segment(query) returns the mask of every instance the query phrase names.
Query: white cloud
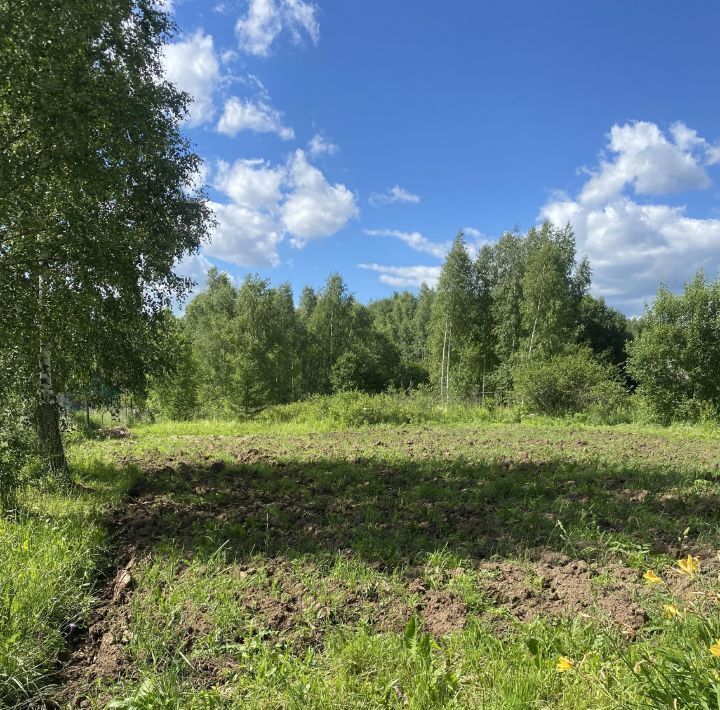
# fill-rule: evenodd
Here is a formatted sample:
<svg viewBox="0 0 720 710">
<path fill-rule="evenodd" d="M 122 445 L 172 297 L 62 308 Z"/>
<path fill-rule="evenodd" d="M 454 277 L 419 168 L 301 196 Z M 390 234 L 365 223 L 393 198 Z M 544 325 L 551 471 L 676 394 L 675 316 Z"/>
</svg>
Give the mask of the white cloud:
<svg viewBox="0 0 720 710">
<path fill-rule="evenodd" d="M 475 241 L 485 240 L 487 239 L 481 231 L 475 228 L 471 227 L 466 227 L 462 230 L 465 236 Z"/>
<path fill-rule="evenodd" d="M 283 125 L 283 114 L 262 101 L 243 100 L 233 96 L 225 102 L 224 111 L 216 127 L 219 132 L 233 137 L 241 131 L 246 130 L 263 133 L 274 133 L 284 140 L 290 140 L 294 138 L 294 130 Z"/>
<path fill-rule="evenodd" d="M 221 61 L 226 64 L 238 58 L 234 51 L 225 51 L 220 58 L 215 50 L 213 37 L 200 29 L 192 35 L 176 43 L 165 46 L 162 59 L 167 79 L 192 97 L 187 120 L 189 126 L 195 127 L 206 124 L 215 119 L 221 96 L 227 95 L 225 90 L 232 81 L 238 81 L 250 87 L 256 98 L 241 98 L 233 95 L 225 98 L 222 114 L 216 126 L 218 132 L 234 137 L 240 132 L 246 130 L 262 133 L 274 133 L 284 140 L 291 140 L 295 137 L 293 129 L 285 125 L 283 113 L 272 106 L 269 94 L 260 80 L 252 74 L 242 78 L 221 73 Z"/>
<path fill-rule="evenodd" d="M 341 184 L 330 185 L 322 172 L 310 164 L 302 150 L 297 150 L 290 161 L 288 177 L 291 190 L 282 208 L 282 218 L 287 231 L 292 235 L 291 242 L 295 247 L 303 247 L 309 240 L 331 235 L 343 228 L 349 220 L 358 214 L 355 196 L 347 187 Z"/>
<path fill-rule="evenodd" d="M 273 167 L 262 160 L 250 160 L 240 159 L 231 165 L 224 161 L 219 161 L 214 187 L 228 196 L 234 203 L 254 210 L 261 209 L 275 209 L 281 198 L 281 187 L 286 178 L 285 166 Z"/>
<path fill-rule="evenodd" d="M 559 194 L 541 209 L 540 217 L 561 225 L 570 222 L 574 227 L 579 253 L 589 256 L 593 272 L 593 290 L 627 311 L 638 313 L 644 301 L 652 297 L 661 281 L 676 290 L 702 266 L 712 275 L 720 269 L 720 219 L 689 217 L 685 206 L 640 203 L 625 193 L 631 188 L 640 195 L 660 195 L 687 189 L 702 189 L 711 183 L 705 167 L 719 162 L 714 147 L 698 136 L 696 132 L 679 123 L 670 128 L 671 140 L 654 124 L 643 123 L 612 127 L 609 149 L 617 154 L 613 162 L 604 161 L 582 188 L 576 198 Z"/>
<path fill-rule="evenodd" d="M 383 229 L 365 229 L 365 234 L 372 236 L 392 237 L 399 239 L 418 252 L 427 253 L 439 259 L 444 259 L 449 251 L 452 243 L 447 242 L 439 243 L 431 241 L 418 232 L 404 232 L 399 230 Z"/>
<path fill-rule="evenodd" d="M 193 99 L 189 109 L 188 122 L 189 126 L 197 126 L 207 122 L 213 118 L 215 112 L 214 93 L 221 80 L 219 63 L 216 55 L 212 36 L 199 30 L 190 37 L 179 42 L 166 45 L 163 50 L 163 63 L 167 79 L 180 89 L 191 95 Z"/>
<path fill-rule="evenodd" d="M 627 186 L 631 186 L 638 195 L 659 195 L 706 188 L 711 184 L 704 166 L 709 164 L 709 146 L 692 131 L 681 123 L 675 124 L 670 131 L 674 140 L 669 140 L 656 124 L 645 122 L 612 126 L 608 149 L 616 155 L 612 161 L 602 161 L 599 170 L 591 173 L 591 177 L 585 185 L 580 196 L 582 202 L 599 204 L 620 194 Z"/>
<path fill-rule="evenodd" d="M 421 199 L 419 196 L 408 191 L 397 185 L 385 193 L 374 193 L 370 196 L 369 201 L 372 206 L 388 205 L 395 203 L 420 203 Z"/>
<path fill-rule="evenodd" d="M 374 263 L 367 264 L 362 262 L 358 267 L 364 269 L 373 271 L 380 274 L 379 279 L 382 283 L 401 288 L 414 287 L 419 287 L 424 283 L 431 287 L 435 287 L 440 276 L 441 266 L 387 266 Z"/>
<path fill-rule="evenodd" d="M 319 24 L 317 17 L 318 9 L 314 3 L 303 0 L 249 0 L 247 14 L 239 18 L 235 28 L 240 48 L 246 53 L 261 56 L 268 56 L 277 37 L 283 32 L 289 33 L 295 43 L 299 44 L 305 35 L 309 37 L 313 43 L 317 43 L 320 35 Z"/>
<path fill-rule="evenodd" d="M 311 138 L 308 144 L 308 150 L 311 156 L 316 158 L 325 155 L 334 155 L 339 150 L 338 146 L 327 139 L 322 134 L 318 133 Z"/>
<path fill-rule="evenodd" d="M 303 150 L 297 150 L 286 164 L 273 166 L 262 160 L 239 160 L 232 164 L 219 161 L 213 186 L 229 198 L 229 203 L 210 203 L 218 222 L 212 241 L 205 250 L 207 254 L 243 266 L 273 266 L 279 263 L 278 246 L 286 237 L 295 248 L 302 248 L 310 240 L 332 235 L 344 227 L 358 212 L 354 194 L 342 184 L 330 184 L 321 171 L 309 164 Z"/>
<path fill-rule="evenodd" d="M 269 212 L 234 203 L 226 204 L 211 202 L 210 206 L 214 211 L 217 221 L 211 243 L 204 248 L 207 254 L 241 266 L 276 266 L 279 262 L 277 247 L 284 236 L 272 214 Z"/>
</svg>

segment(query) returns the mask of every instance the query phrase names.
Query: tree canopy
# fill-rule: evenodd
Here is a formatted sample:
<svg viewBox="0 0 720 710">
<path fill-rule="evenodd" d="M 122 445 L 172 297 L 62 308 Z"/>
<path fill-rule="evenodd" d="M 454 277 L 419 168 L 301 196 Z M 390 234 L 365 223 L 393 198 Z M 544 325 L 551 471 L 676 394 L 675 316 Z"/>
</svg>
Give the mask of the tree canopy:
<svg viewBox="0 0 720 710">
<path fill-rule="evenodd" d="M 203 194 L 193 189 L 200 160 L 179 131 L 190 98 L 163 79 L 160 50 L 174 30 L 167 16 L 148 0 L 100 0 L 90 3 L 79 0 L 0 0 L 0 172 L 4 188 L 0 196 L 0 279 L 2 363 L 22 391 L 37 389 L 39 430 L 53 467 L 65 469 L 57 431 L 55 391 L 71 383 L 87 383 L 96 375 L 126 389 L 143 391 L 147 373 L 157 367 L 163 355 L 155 336 L 163 311 L 177 298 L 187 293 L 190 283 L 172 270 L 178 259 L 196 250 L 206 234 L 210 216 Z"/>
</svg>

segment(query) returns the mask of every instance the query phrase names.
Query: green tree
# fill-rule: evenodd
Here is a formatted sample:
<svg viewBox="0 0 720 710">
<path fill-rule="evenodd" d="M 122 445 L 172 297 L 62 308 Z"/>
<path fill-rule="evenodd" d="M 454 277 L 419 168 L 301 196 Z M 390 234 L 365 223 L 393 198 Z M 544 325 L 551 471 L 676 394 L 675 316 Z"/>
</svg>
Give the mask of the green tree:
<svg viewBox="0 0 720 710">
<path fill-rule="evenodd" d="M 0 173 L 4 182 L 0 197 L 0 301 L 11 306 L 0 310 L 0 334 L 18 350 L 18 388 L 36 390 L 38 433 L 51 471 L 66 478 L 67 468 L 59 426 L 56 390 L 87 359 L 131 363 L 123 369 L 142 377 L 152 364 L 143 342 L 172 300 L 186 293 L 190 282 L 172 272 L 178 258 L 197 249 L 207 230 L 209 215 L 203 196 L 192 191 L 200 161 L 179 132 L 189 98 L 162 79 L 161 49 L 172 30 L 171 21 L 148 0 L 45 0 L 0 0 Z"/>
<path fill-rule="evenodd" d="M 451 391 L 465 394 L 472 390 L 477 383 L 476 363 L 473 356 L 473 340 L 477 333 L 477 325 L 480 318 L 476 296 L 476 271 L 468 253 L 462 231 L 455 238 L 441 272 L 432 309 L 430 337 L 430 372 L 432 381 L 436 382 L 441 396 L 449 397 Z"/>
<path fill-rule="evenodd" d="M 357 323 L 358 311 L 356 301 L 349 292 L 340 274 L 333 274 L 328 279 L 324 288 L 319 294 L 314 308 L 306 323 L 312 339 L 311 351 L 309 355 L 311 367 L 314 371 L 314 388 L 317 392 L 328 393 L 332 390 L 331 373 L 336 361 L 351 346 L 353 338 L 359 336 L 357 325 L 370 325 Z"/>
<path fill-rule="evenodd" d="M 422 363 L 426 370 L 429 370 L 430 353 L 429 344 L 432 308 L 436 294 L 435 291 L 423 283 L 420 288 L 417 299 L 417 305 L 413 321 L 414 339 L 413 353 L 418 362 Z"/>
<path fill-rule="evenodd" d="M 575 240 L 570 226 L 558 230 L 547 221 L 538 229 L 531 229 L 525 238 L 525 259 L 520 306 L 524 352 L 527 357 L 557 355 L 569 344 L 577 340 L 581 300 L 590 283 L 589 265 L 583 260 L 576 266 Z"/>
<path fill-rule="evenodd" d="M 398 371 L 394 376 L 390 371 L 392 365 L 388 362 L 385 368 L 388 376 L 396 379 L 399 386 L 406 387 L 428 381 L 428 374 L 425 362 L 426 356 L 427 322 L 429 318 L 429 309 L 425 307 L 423 313 L 419 313 L 421 299 L 407 291 L 398 293 L 394 293 L 391 297 L 378 300 L 369 304 L 368 309 L 372 317 L 374 329 L 392 345 L 399 357 Z M 425 285 L 421 291 L 421 297 L 428 298 L 423 294 L 429 290 Z"/>
<path fill-rule="evenodd" d="M 623 313 L 607 305 L 603 298 L 598 298 L 586 293 L 581 299 L 579 311 L 580 337 L 597 355 L 606 355 L 613 364 L 619 366 L 623 365 L 627 359 L 626 344 L 632 337 L 627 318 Z"/>
<path fill-rule="evenodd" d="M 701 270 L 692 281 L 686 284 L 683 294 L 675 295 L 663 286 L 659 289 L 654 301 L 643 317 L 640 332 L 628 346 L 629 353 L 628 370 L 639 383 L 637 392 L 647 403 L 653 415 L 664 423 L 689 417 L 716 416 L 720 411 L 720 279 L 709 283 Z"/>
<path fill-rule="evenodd" d="M 298 363 L 297 315 L 294 306 L 291 288 L 287 284 L 271 289 L 269 282 L 256 276 L 247 276 L 239 289 L 235 309 L 235 318 L 232 324 L 231 335 L 236 373 L 242 385 L 235 394 L 236 400 L 247 413 L 250 408 L 289 401 L 293 398 L 297 375 L 300 370 Z"/>
<path fill-rule="evenodd" d="M 198 411 L 199 397 L 198 364 L 193 355 L 192 345 L 185 331 L 184 323 L 168 314 L 169 325 L 168 332 L 164 339 L 165 346 L 171 350 L 170 356 L 172 359 L 166 372 L 159 373 L 153 377 L 149 400 L 152 410 L 158 411 L 165 417 L 172 420 L 188 420 L 193 418 Z"/>
<path fill-rule="evenodd" d="M 233 353 L 230 335 L 231 324 L 235 317 L 237 292 L 231 283 L 228 275 L 213 268 L 207 273 L 207 287 L 187 305 L 183 321 L 186 335 L 191 344 L 193 356 L 197 364 L 198 395 L 200 406 L 206 411 L 220 412 L 231 410 L 230 402 L 233 378 L 232 367 L 232 357 Z"/>
<path fill-rule="evenodd" d="M 497 282 L 497 275 L 494 251 L 489 245 L 483 245 L 479 251 L 474 265 L 475 275 L 475 317 L 474 330 L 469 355 L 469 360 L 473 365 L 479 382 L 475 381 L 475 388 L 479 385 L 484 400 L 488 379 L 495 369 L 497 362 L 494 334 L 496 328 L 493 305 L 493 291 Z"/>
<path fill-rule="evenodd" d="M 517 232 L 505 232 L 493 249 L 494 273 L 493 285 L 491 289 L 493 330 L 497 360 L 501 363 L 508 363 L 519 348 L 523 333 L 522 324 L 521 304 L 523 296 L 523 280 L 525 265 L 525 244 L 521 235 Z"/>
</svg>

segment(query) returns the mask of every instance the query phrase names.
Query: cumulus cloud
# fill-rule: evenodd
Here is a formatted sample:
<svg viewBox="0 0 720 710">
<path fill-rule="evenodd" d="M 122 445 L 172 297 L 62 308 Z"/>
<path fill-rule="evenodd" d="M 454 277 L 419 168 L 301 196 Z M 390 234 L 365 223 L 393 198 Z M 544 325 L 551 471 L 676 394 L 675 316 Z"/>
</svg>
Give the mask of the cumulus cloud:
<svg viewBox="0 0 720 710">
<path fill-rule="evenodd" d="M 246 130 L 263 133 L 274 133 L 284 140 L 290 140 L 294 138 L 294 130 L 284 125 L 282 113 L 273 108 L 263 101 L 244 100 L 234 96 L 225 101 L 224 111 L 216 127 L 219 132 L 233 137 L 241 131 Z"/>
<path fill-rule="evenodd" d="M 243 131 L 252 131 L 260 133 L 274 133 L 284 140 L 292 140 L 295 136 L 293 129 L 285 125 L 283 113 L 272 106 L 270 96 L 260 80 L 251 74 L 246 77 L 235 77 L 221 72 L 221 63 L 233 62 L 237 55 L 230 50 L 219 56 L 215 49 L 213 37 L 200 29 L 192 35 L 164 48 L 163 63 L 167 79 L 192 97 L 187 120 L 188 125 L 195 127 L 208 123 L 216 118 L 217 108 L 224 96 L 223 111 L 216 125 L 216 131 L 232 137 Z M 238 81 L 246 85 L 255 96 L 243 98 L 236 96 L 227 96 L 227 88 L 232 81 Z"/>
<path fill-rule="evenodd" d="M 399 288 L 418 287 L 424 283 L 431 287 L 435 287 L 439 278 L 441 266 L 389 266 L 372 263 L 362 263 L 357 266 L 363 269 L 374 271 L 379 274 L 379 280 L 383 283 Z"/>
<path fill-rule="evenodd" d="M 308 143 L 308 150 L 311 156 L 315 158 L 325 155 L 334 155 L 339 150 L 338 146 L 327 139 L 324 135 L 317 132 Z"/>
<path fill-rule="evenodd" d="M 224 161 L 219 161 L 214 186 L 218 190 L 224 193 L 236 204 L 253 209 L 275 209 L 281 198 L 281 187 L 286 178 L 286 172 L 284 166 L 271 166 L 265 161 L 240 159 L 231 164 Z"/>
<path fill-rule="evenodd" d="M 295 44 L 300 44 L 305 36 L 316 44 L 319 40 L 320 32 L 318 18 L 318 8 L 314 3 L 303 0 L 249 0 L 246 14 L 239 18 L 235 28 L 240 48 L 246 53 L 258 56 L 269 56 L 275 41 L 281 33 L 288 33 Z"/>
<path fill-rule="evenodd" d="M 345 185 L 339 184 L 331 185 L 326 179 L 322 172 L 310 164 L 302 150 L 297 150 L 290 162 L 288 176 L 291 190 L 282 208 L 282 219 L 287 230 L 291 235 L 291 243 L 297 247 L 303 247 L 309 240 L 331 235 L 340 230 L 349 220 L 357 215 L 358 211 L 354 194 Z"/>
<path fill-rule="evenodd" d="M 710 146 L 682 123 L 675 124 L 671 129 L 672 140 L 668 138 L 656 124 L 645 122 L 613 126 L 610 132 L 608 148 L 615 156 L 611 161 L 602 160 L 599 170 L 592 172 L 579 197 L 583 202 L 597 204 L 602 203 L 621 193 L 628 186 L 632 187 L 637 195 L 662 195 L 690 190 L 704 189 L 711 184 L 705 166 L 715 161 Z"/>
<path fill-rule="evenodd" d="M 331 184 L 320 170 L 310 164 L 303 150 L 297 150 L 284 165 L 272 165 L 262 160 L 239 160 L 231 164 L 220 160 L 216 171 L 213 186 L 229 198 L 229 203 L 211 202 L 218 223 L 211 243 L 205 250 L 207 254 L 241 266 L 273 266 L 279 264 L 278 245 L 287 238 L 294 247 L 301 248 L 311 240 L 329 236 L 341 230 L 357 213 L 356 196 L 343 184 Z"/>
<path fill-rule="evenodd" d="M 277 266 L 279 262 L 277 247 L 284 236 L 271 212 L 260 209 L 253 209 L 244 205 L 232 203 L 226 204 L 211 202 L 210 207 L 214 212 L 217 222 L 210 244 L 205 249 L 207 254 L 241 266 Z"/>
<path fill-rule="evenodd" d="M 212 36 L 205 34 L 201 28 L 188 38 L 164 47 L 162 60 L 167 79 L 180 89 L 191 95 L 193 99 L 189 109 L 188 122 L 189 126 L 198 126 L 213 119 L 215 112 L 214 94 L 221 80 L 220 68 Z"/>
<path fill-rule="evenodd" d="M 374 193 L 370 196 L 369 201 L 372 206 L 376 206 L 387 205 L 395 203 L 420 203 L 421 199 L 419 196 L 408 191 L 398 185 L 396 185 L 384 193 Z"/>
<path fill-rule="evenodd" d="M 413 249 L 419 252 L 426 253 L 440 259 L 444 259 L 449 251 L 451 246 L 450 242 L 437 243 L 428 239 L 418 232 L 406 232 L 398 230 L 386 229 L 365 229 L 365 234 L 369 236 L 376 236 L 397 238 L 405 243 Z"/>
<path fill-rule="evenodd" d="M 656 124 L 639 122 L 613 127 L 610 133 L 608 147 L 614 158 L 602 160 L 576 196 L 558 195 L 541 208 L 540 217 L 562 225 L 569 222 L 574 226 L 579 252 L 589 257 L 593 268 L 594 290 L 628 312 L 639 312 L 647 299 L 651 298 L 660 282 L 664 282 L 671 288 L 679 288 L 701 266 L 713 274 L 720 268 L 720 219 L 689 217 L 685 207 L 651 202 L 652 197 L 708 187 L 712 183 L 706 167 L 720 162 L 719 150 L 682 123 L 673 124 L 667 136 Z M 628 192 L 643 197 L 641 201 Z"/>
</svg>

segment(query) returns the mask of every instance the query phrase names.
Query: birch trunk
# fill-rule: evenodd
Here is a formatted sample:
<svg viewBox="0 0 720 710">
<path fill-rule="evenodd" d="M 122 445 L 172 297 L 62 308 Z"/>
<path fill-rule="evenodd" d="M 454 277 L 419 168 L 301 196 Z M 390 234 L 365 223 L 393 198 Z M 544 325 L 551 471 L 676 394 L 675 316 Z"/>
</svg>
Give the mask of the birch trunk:
<svg viewBox="0 0 720 710">
<path fill-rule="evenodd" d="M 441 367 L 440 390 L 440 397 L 442 400 L 443 394 L 443 384 L 445 376 L 445 358 L 447 339 L 447 330 L 448 326 L 446 321 L 444 333 L 444 337 L 442 354 Z"/>
<path fill-rule="evenodd" d="M 447 357 L 446 370 L 446 402 L 449 403 L 450 397 L 450 391 L 449 387 L 450 381 L 450 365 L 451 343 L 451 324 L 448 329 Z"/>
<path fill-rule="evenodd" d="M 38 433 L 41 446 L 51 474 L 61 482 L 65 483 L 69 481 L 69 472 L 63 444 L 60 432 L 58 403 L 52 380 L 52 372 L 50 351 L 46 346 L 41 345 L 39 356 L 38 417 Z"/>
<path fill-rule="evenodd" d="M 532 354 L 533 346 L 538 318 L 539 316 L 540 302 L 538 302 L 531 335 L 528 353 L 528 359 Z"/>
<path fill-rule="evenodd" d="M 53 385 L 52 375 L 51 352 L 45 338 L 46 333 L 45 316 L 46 311 L 45 307 L 46 291 L 42 272 L 38 279 L 38 300 L 40 311 L 38 366 L 37 412 L 38 436 L 41 449 L 51 475 L 64 485 L 70 481 L 69 471 L 60 431 L 58 400 Z M 46 268 L 46 264 L 42 262 L 41 267 Z"/>
</svg>

